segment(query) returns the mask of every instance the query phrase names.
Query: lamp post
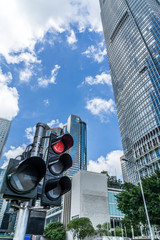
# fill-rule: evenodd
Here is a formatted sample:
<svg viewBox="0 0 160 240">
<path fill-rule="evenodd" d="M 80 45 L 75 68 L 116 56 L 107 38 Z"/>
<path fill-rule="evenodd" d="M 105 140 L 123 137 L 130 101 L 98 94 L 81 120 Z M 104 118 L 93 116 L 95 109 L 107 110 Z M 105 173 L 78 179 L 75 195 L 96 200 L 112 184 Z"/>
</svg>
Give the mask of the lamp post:
<svg viewBox="0 0 160 240">
<path fill-rule="evenodd" d="M 136 168 L 138 175 L 140 185 L 141 191 L 142 196 L 145 210 L 146 215 L 148 223 L 148 225 L 150 233 L 151 240 L 155 240 L 154 239 L 151 226 L 149 217 L 146 203 L 143 189 L 142 184 L 141 178 L 138 167 L 137 168 L 137 164 L 136 163 Z M 128 162 L 128 159 L 124 158 L 122 158 L 122 160 Z"/>
</svg>

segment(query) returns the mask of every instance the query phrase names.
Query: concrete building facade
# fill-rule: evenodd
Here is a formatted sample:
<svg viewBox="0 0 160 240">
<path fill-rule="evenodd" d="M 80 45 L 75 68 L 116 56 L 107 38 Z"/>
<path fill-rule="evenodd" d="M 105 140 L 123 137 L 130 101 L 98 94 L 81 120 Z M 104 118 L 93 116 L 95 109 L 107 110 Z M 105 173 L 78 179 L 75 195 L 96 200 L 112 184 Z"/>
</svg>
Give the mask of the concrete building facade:
<svg viewBox="0 0 160 240">
<path fill-rule="evenodd" d="M 137 183 L 138 179 L 136 169 L 136 163 L 142 177 L 151 174 L 156 170 L 160 168 L 160 79 L 160 6 L 160 2 L 156 0 L 100 0 L 101 14 L 102 21 L 111 75 L 119 123 L 123 147 L 125 158 L 129 159 L 126 164 L 128 180 L 133 183 Z M 145 166 L 149 164 L 149 169 Z"/>
<path fill-rule="evenodd" d="M 92 222 L 94 227 L 99 224 L 103 224 L 105 222 L 110 222 L 109 206 L 108 201 L 107 183 L 107 179 L 105 175 L 97 173 L 85 171 L 80 171 L 72 177 L 72 190 L 71 211 L 71 219 L 83 217 L 89 217 Z"/>
</svg>

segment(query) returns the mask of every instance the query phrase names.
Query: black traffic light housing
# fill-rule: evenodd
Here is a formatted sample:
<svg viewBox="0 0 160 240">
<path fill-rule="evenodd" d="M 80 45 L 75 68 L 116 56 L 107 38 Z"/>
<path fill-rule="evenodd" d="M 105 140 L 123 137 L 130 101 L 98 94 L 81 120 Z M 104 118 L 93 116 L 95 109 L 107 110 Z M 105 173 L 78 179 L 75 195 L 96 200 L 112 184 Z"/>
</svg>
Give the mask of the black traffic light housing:
<svg viewBox="0 0 160 240">
<path fill-rule="evenodd" d="M 41 158 L 36 156 L 32 156 L 22 161 L 20 161 L 16 159 L 10 159 L 3 181 L 1 189 L 1 193 L 3 194 L 3 198 L 10 200 L 16 200 L 27 201 L 36 197 L 37 197 L 37 186 L 38 184 L 44 176 L 46 171 L 46 166 L 44 160 Z"/>
<path fill-rule="evenodd" d="M 71 190 L 71 181 L 68 176 L 63 176 L 63 172 L 65 171 L 72 166 L 72 159 L 70 155 L 66 153 L 63 153 L 73 146 L 73 139 L 71 135 L 70 134 L 66 134 L 59 136 L 55 134 L 51 133 L 49 142 L 48 153 L 46 164 L 46 174 L 44 178 L 44 180 L 41 199 L 41 205 L 44 206 L 60 206 L 61 204 L 61 196 L 70 190 Z"/>
</svg>

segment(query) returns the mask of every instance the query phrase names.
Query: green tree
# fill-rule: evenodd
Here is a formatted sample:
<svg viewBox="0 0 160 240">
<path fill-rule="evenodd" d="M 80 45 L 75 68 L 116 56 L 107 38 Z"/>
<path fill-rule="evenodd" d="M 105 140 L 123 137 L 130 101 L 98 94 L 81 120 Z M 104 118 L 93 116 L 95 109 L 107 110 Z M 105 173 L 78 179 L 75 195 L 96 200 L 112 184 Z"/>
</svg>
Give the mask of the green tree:
<svg viewBox="0 0 160 240">
<path fill-rule="evenodd" d="M 125 237 L 129 237 L 132 238 L 132 232 L 131 228 L 133 227 L 135 237 L 136 236 L 140 236 L 141 234 L 140 230 L 140 226 L 138 222 L 138 224 L 132 221 L 126 216 L 121 220 L 121 224 L 124 230 L 124 235 Z"/>
<path fill-rule="evenodd" d="M 116 179 L 115 178 L 115 177 L 109 175 L 107 171 L 103 171 L 100 173 L 105 174 L 106 174 L 107 178 L 107 183 L 109 188 L 110 187 L 122 188 L 122 182 L 119 178 L 118 180 Z"/>
<path fill-rule="evenodd" d="M 78 239 L 83 239 L 88 236 L 88 237 L 90 236 L 94 236 L 96 232 L 95 231 L 93 227 L 92 223 L 89 218 L 83 217 L 81 218 L 77 218 L 70 221 L 67 225 L 67 229 L 72 231 L 73 233 L 74 231 L 75 237 L 76 235 Z"/>
<path fill-rule="evenodd" d="M 110 236 L 111 235 L 110 230 L 110 223 L 106 222 L 105 223 L 101 225 L 102 224 L 98 224 L 96 227 L 96 231 L 99 236 Z"/>
<path fill-rule="evenodd" d="M 65 228 L 64 228 L 62 223 L 58 222 L 54 222 L 50 223 L 45 227 L 44 232 L 45 236 L 50 240 L 65 240 L 66 233 Z"/>
<path fill-rule="evenodd" d="M 117 195 L 116 195 L 118 206 L 118 207 L 126 216 L 131 221 L 132 225 L 137 225 L 141 223 L 145 225 L 147 224 L 147 221 L 145 212 L 144 205 L 141 192 L 140 185 L 134 185 L 130 183 L 125 183 L 123 186 L 123 191 Z M 149 216 L 150 217 L 150 221 L 152 225 L 159 225 L 160 221 L 160 171 L 157 171 L 156 173 L 148 177 L 142 178 L 142 182 L 144 193 L 145 198 Z"/>
<path fill-rule="evenodd" d="M 116 236 L 122 236 L 122 228 L 121 228 L 118 226 L 115 227 L 115 232 Z"/>
</svg>

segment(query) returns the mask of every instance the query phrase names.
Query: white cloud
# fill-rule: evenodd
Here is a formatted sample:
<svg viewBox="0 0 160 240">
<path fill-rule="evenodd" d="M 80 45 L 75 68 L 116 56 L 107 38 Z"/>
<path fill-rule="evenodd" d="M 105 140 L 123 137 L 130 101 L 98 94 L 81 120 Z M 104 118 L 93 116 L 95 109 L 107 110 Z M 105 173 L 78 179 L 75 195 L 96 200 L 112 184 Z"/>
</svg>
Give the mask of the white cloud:
<svg viewBox="0 0 160 240">
<path fill-rule="evenodd" d="M 64 31 L 70 31 L 71 25 L 76 24 L 78 27 L 79 31 L 84 31 L 87 27 L 91 31 L 102 31 L 102 27 L 100 19 L 100 10 L 98 1 L 88 0 L 75 0 L 74 2 L 71 0 L 61 0 L 55 1 L 51 0 L 43 1 L 35 1 L 37 0 L 29 1 L 25 0 L 21 1 L 17 0 L 6 0 L 1 2 L 0 13 L 0 23 L 1 21 L 0 30 L 0 53 L 6 57 L 10 61 L 15 61 L 10 53 L 17 53 L 21 52 L 25 49 L 30 49 L 28 50 L 33 51 L 36 42 L 42 40 L 45 34 L 48 30 L 60 33 Z"/>
<path fill-rule="evenodd" d="M 36 55 L 35 54 L 33 50 L 30 52 L 22 52 L 14 54 L 13 53 L 11 54 L 7 54 L 5 55 L 7 63 L 10 64 L 10 63 L 15 64 L 21 63 L 22 62 L 26 62 L 24 63 L 28 66 L 30 64 L 37 63 L 41 63 L 41 60 L 38 60 Z"/>
<path fill-rule="evenodd" d="M 29 127 L 25 129 L 26 137 L 29 141 L 31 143 L 33 143 L 34 136 L 35 134 L 36 126 L 32 127 Z"/>
<path fill-rule="evenodd" d="M 67 42 L 71 45 L 77 42 L 77 40 L 75 34 L 73 30 L 71 30 L 70 34 L 67 38 Z"/>
<path fill-rule="evenodd" d="M 27 68 L 25 69 L 22 71 L 21 70 L 19 75 L 20 81 L 25 82 L 29 82 L 32 75 L 32 73 L 31 69 Z"/>
<path fill-rule="evenodd" d="M 58 75 L 58 71 L 60 67 L 59 65 L 55 65 L 54 68 L 55 69 L 52 69 L 51 73 L 51 77 L 49 79 L 45 77 L 46 78 L 38 78 L 38 85 L 41 87 L 46 87 L 50 84 L 55 84 L 57 73 Z"/>
<path fill-rule="evenodd" d="M 83 83 L 88 83 L 90 85 L 105 84 L 109 85 L 110 87 L 112 84 L 111 79 L 111 75 L 104 72 L 103 71 L 100 75 L 96 75 L 94 79 L 92 76 L 89 76 L 85 78 L 85 82 Z"/>
<path fill-rule="evenodd" d="M 12 80 L 12 74 L 9 72 L 5 74 L 3 74 L 1 67 L 0 70 L 0 84 L 9 84 Z"/>
<path fill-rule="evenodd" d="M 10 158 L 15 158 L 23 153 L 26 148 L 26 146 L 24 143 L 23 145 L 16 148 L 17 147 L 11 146 L 10 145 L 10 150 L 7 151 L 9 152 L 5 152 L 4 155 L 6 157 L 6 161 L 3 163 L 2 168 L 6 168 L 6 167 L 8 164 Z"/>
<path fill-rule="evenodd" d="M 0 84 L 0 117 L 5 118 L 9 120 L 11 120 L 18 114 L 19 110 L 18 104 L 19 96 L 17 91 L 15 87 L 12 88 L 5 85 Z"/>
<path fill-rule="evenodd" d="M 111 99 L 108 100 L 108 101 L 104 99 L 98 98 L 94 98 L 94 99 L 87 101 L 87 103 L 86 108 L 94 115 L 95 115 L 99 116 L 101 121 L 103 122 L 107 120 L 108 116 L 110 113 L 114 113 L 115 111 L 115 105 L 113 100 Z"/>
<path fill-rule="evenodd" d="M 96 47 L 92 45 L 88 47 L 88 49 L 84 52 L 82 54 L 86 55 L 87 58 L 93 58 L 95 62 L 101 63 L 104 59 L 104 57 L 105 57 L 107 53 L 106 52 L 105 44 L 102 42 L 100 43 L 96 46 Z"/>
<path fill-rule="evenodd" d="M 108 172 L 110 176 L 117 176 L 118 179 L 122 179 L 122 173 L 121 169 L 120 158 L 123 154 L 123 151 L 119 150 L 115 150 L 106 155 L 106 157 L 102 156 L 100 156 L 97 160 L 97 161 L 90 160 L 87 169 L 88 171 L 97 172 L 99 173 L 104 170 Z"/>
<path fill-rule="evenodd" d="M 52 121 L 46 124 L 51 128 L 58 127 L 63 128 L 63 125 L 65 124 L 61 123 L 60 123 L 58 119 L 54 120 L 50 120 Z"/>
<path fill-rule="evenodd" d="M 33 141 L 36 129 L 36 126 L 32 126 L 34 127 L 29 127 L 25 129 L 25 135 L 27 139 L 28 139 L 30 143 L 33 143 Z M 52 121 L 46 124 L 51 128 L 58 127 L 63 127 L 63 123 L 59 123 L 61 122 L 57 119 L 55 120 L 50 120 Z"/>
<path fill-rule="evenodd" d="M 19 110 L 18 104 L 19 96 L 17 89 L 14 87 L 8 87 L 8 85 L 12 80 L 12 74 L 9 72 L 5 74 L 3 74 L 1 68 L 0 70 L 0 117 L 10 120 L 11 120 L 18 114 Z"/>
<path fill-rule="evenodd" d="M 49 106 L 50 104 L 49 100 L 48 99 L 44 99 L 43 102 L 45 106 Z"/>
</svg>

